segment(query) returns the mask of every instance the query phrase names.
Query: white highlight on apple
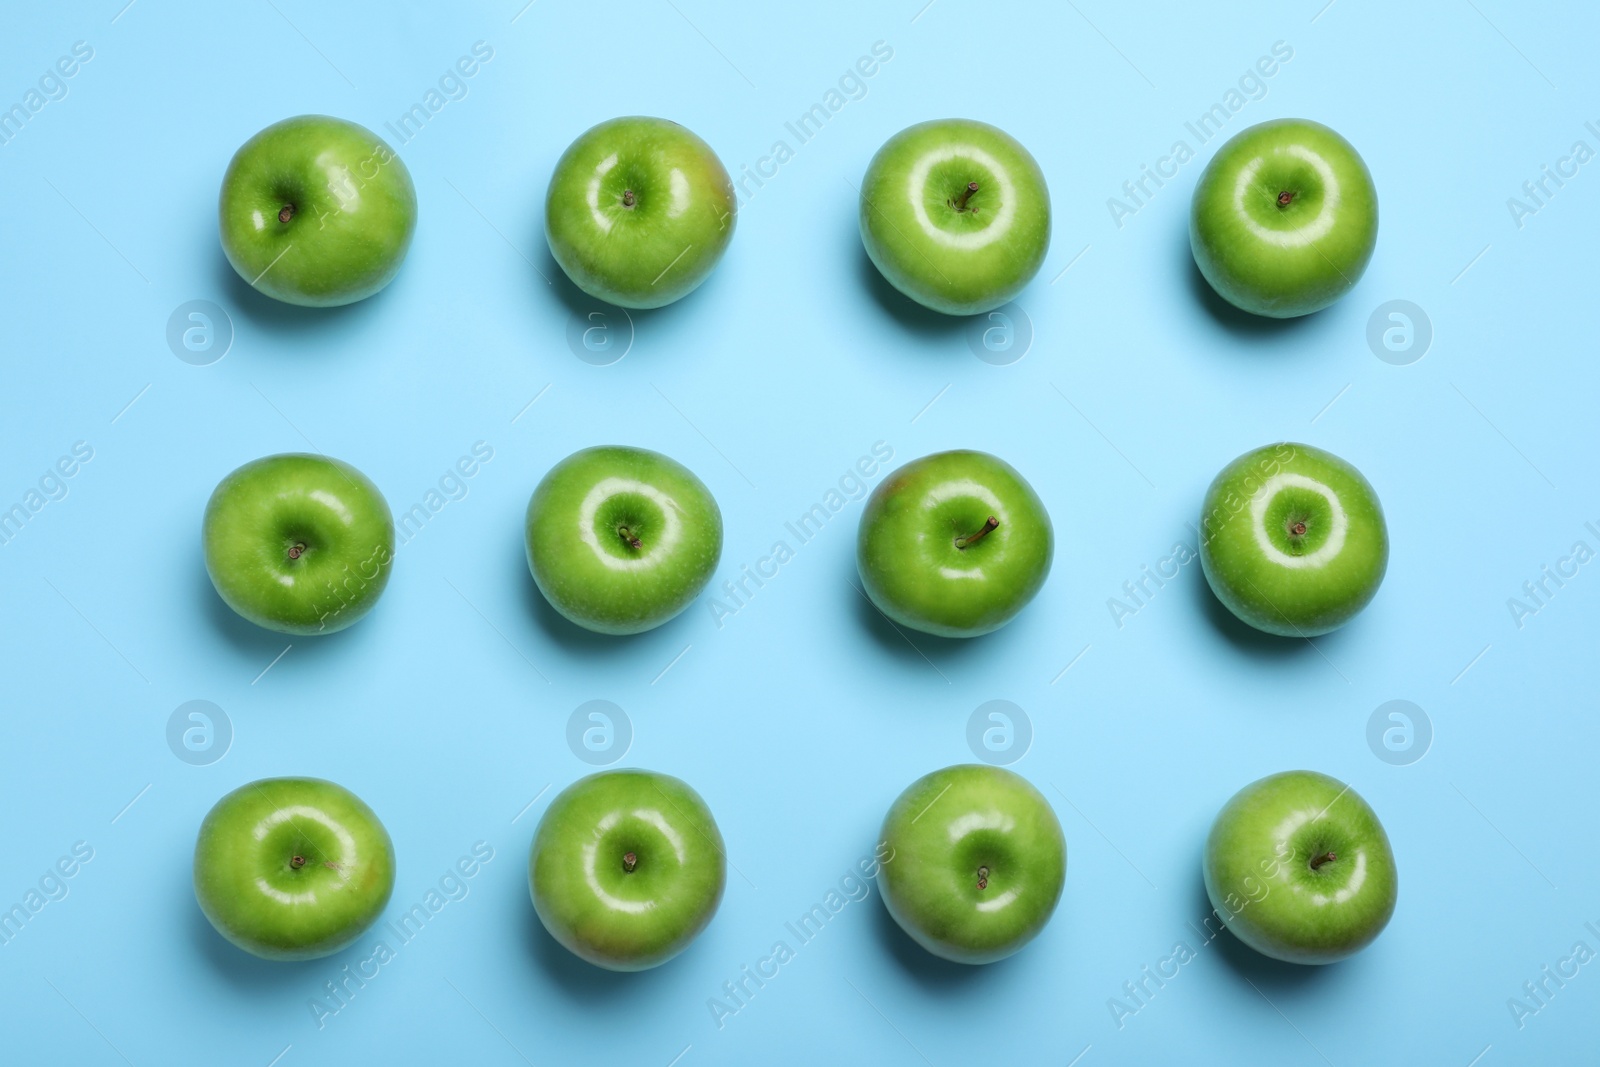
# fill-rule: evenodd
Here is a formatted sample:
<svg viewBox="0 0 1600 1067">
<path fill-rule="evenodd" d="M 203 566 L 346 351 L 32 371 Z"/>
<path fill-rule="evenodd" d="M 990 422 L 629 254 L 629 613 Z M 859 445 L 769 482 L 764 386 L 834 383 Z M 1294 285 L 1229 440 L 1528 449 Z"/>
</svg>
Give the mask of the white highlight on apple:
<svg viewBox="0 0 1600 1067">
<path fill-rule="evenodd" d="M 690 182 L 681 169 L 673 168 L 670 173 L 669 180 L 671 201 L 668 212 L 668 218 L 676 218 L 684 214 L 690 206 L 692 192 Z"/>
<path fill-rule="evenodd" d="M 1354 861 L 1354 866 L 1345 884 L 1333 894 L 1316 893 L 1311 896 L 1312 903 L 1324 907 L 1330 903 L 1343 903 L 1355 895 L 1360 889 L 1365 880 L 1367 868 L 1365 851 L 1357 851 Z"/>
<path fill-rule="evenodd" d="M 1337 496 L 1327 485 L 1298 473 L 1280 473 L 1268 479 L 1251 499 L 1251 528 L 1257 545 L 1268 559 L 1282 566 L 1293 569 L 1321 568 L 1335 558 L 1344 547 L 1348 526 L 1348 518 Z M 1319 493 L 1329 504 L 1332 524 L 1325 541 L 1315 552 L 1300 556 L 1292 556 L 1282 551 L 1269 538 L 1263 521 L 1266 509 L 1273 498 L 1285 488 L 1299 488 Z"/>
<path fill-rule="evenodd" d="M 1266 242 L 1280 247 L 1291 248 L 1312 244 L 1326 236 L 1332 229 L 1341 199 L 1340 185 L 1332 169 L 1324 158 L 1302 145 L 1296 144 L 1282 150 L 1314 167 L 1322 184 L 1323 197 L 1318 216 L 1307 225 L 1290 231 L 1272 229 L 1259 225 L 1243 207 L 1245 195 L 1257 187 L 1255 178 L 1265 159 L 1256 157 L 1239 172 L 1233 195 L 1234 208 L 1252 234 Z"/>
<path fill-rule="evenodd" d="M 593 219 L 603 232 L 609 232 L 612 227 L 612 219 L 599 208 L 599 195 L 602 178 L 618 163 L 618 154 L 614 152 L 598 163 L 595 168 L 594 176 L 589 180 L 586 190 L 586 201 Z"/>
<path fill-rule="evenodd" d="M 262 841 L 275 828 L 285 822 L 302 818 L 318 823 L 335 836 L 341 849 L 333 860 L 325 860 L 340 876 L 342 881 L 349 881 L 348 859 L 356 850 L 354 839 L 343 825 L 331 819 L 319 809 L 301 804 L 276 809 L 258 822 L 252 829 L 253 840 Z M 264 895 L 282 904 L 314 903 L 318 896 L 314 890 L 291 894 L 277 888 L 258 876 L 255 880 L 256 887 Z"/>
<path fill-rule="evenodd" d="M 679 509 L 675 500 L 655 487 L 633 479 L 610 477 L 600 481 L 586 495 L 579 508 L 579 537 L 593 550 L 596 557 L 609 569 L 623 571 L 646 567 L 658 557 L 670 552 L 683 535 Z M 664 528 L 649 549 L 632 558 L 621 558 L 601 546 L 595 528 L 595 515 L 601 504 L 611 497 L 627 493 L 644 496 L 657 505 L 665 518 Z"/>
<path fill-rule="evenodd" d="M 328 492 L 322 489 L 314 489 L 308 495 L 312 501 L 336 514 L 342 524 L 349 526 L 355 522 L 355 516 L 340 496 Z"/>
<path fill-rule="evenodd" d="M 1000 500 L 988 487 L 969 479 L 943 483 L 923 496 L 923 505 L 927 507 L 936 506 L 952 499 L 966 497 L 980 500 L 990 514 L 998 516 L 1005 510 Z M 952 579 L 979 579 L 984 577 L 984 568 L 980 565 L 966 568 L 940 566 L 940 576 Z M 969 534 L 976 531 L 962 531 L 962 534 Z"/>
<path fill-rule="evenodd" d="M 924 232 L 935 241 L 948 247 L 970 251 L 980 249 L 1003 238 L 1011 227 L 1015 212 L 1014 189 L 1006 170 L 994 157 L 982 149 L 969 145 L 950 145 L 921 155 L 909 176 L 908 189 L 916 220 Z M 1000 209 L 984 229 L 955 235 L 936 226 L 927 214 L 924 202 L 924 189 L 929 171 L 935 164 L 958 158 L 967 159 L 989 170 L 1000 185 Z"/>
</svg>

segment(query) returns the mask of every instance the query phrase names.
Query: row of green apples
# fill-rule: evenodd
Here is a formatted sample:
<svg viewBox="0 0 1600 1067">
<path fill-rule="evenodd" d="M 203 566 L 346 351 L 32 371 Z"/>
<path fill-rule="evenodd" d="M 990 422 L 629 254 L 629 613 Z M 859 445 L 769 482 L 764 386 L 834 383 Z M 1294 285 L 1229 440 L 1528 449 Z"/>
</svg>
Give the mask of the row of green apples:
<svg viewBox="0 0 1600 1067">
<path fill-rule="evenodd" d="M 551 802 L 534 834 L 526 872 L 533 905 L 549 935 L 575 955 L 597 966 L 624 972 L 656 967 L 682 952 L 711 922 L 724 894 L 728 862 L 723 838 L 703 798 L 681 779 L 640 769 L 592 774 L 570 785 Z M 1024 778 L 1004 768 L 967 763 L 919 777 L 892 803 L 860 877 L 876 880 L 888 912 L 911 938 L 937 956 L 964 964 L 986 964 L 1012 955 L 1042 932 L 1062 897 L 1067 869 L 1066 840 L 1048 800 Z M 196 846 L 192 879 L 199 905 L 216 930 L 238 947 L 269 960 L 301 960 L 325 956 L 349 946 L 378 922 L 393 892 L 396 864 L 393 842 L 373 810 L 342 785 L 314 778 L 271 778 L 246 784 L 221 799 L 203 820 Z M 1322 964 L 1341 960 L 1370 944 L 1388 923 L 1396 904 L 1397 874 L 1390 844 L 1372 808 L 1346 785 L 1322 774 L 1294 771 L 1269 776 L 1241 789 L 1218 813 L 1205 844 L 1202 875 L 1216 916 L 1236 937 L 1261 953 L 1293 963 Z M 381 936 L 373 951 L 380 963 L 392 948 Z M 475 875 L 471 859 L 462 857 L 462 877 Z"/>
<path fill-rule="evenodd" d="M 524 539 L 531 576 L 551 606 L 573 623 L 603 634 L 632 635 L 662 625 L 694 602 L 711 580 L 723 554 L 723 519 L 714 495 L 694 473 L 668 456 L 639 447 L 599 446 L 580 450 L 553 466 L 533 491 L 525 515 Z M 970 449 L 924 455 L 888 473 L 867 499 L 859 524 L 856 553 L 861 584 L 872 602 L 894 623 L 944 637 L 975 638 L 1008 624 L 1036 596 L 1048 577 L 1054 554 L 1054 529 L 1045 504 L 1023 475 L 999 457 Z M 1373 599 L 1386 572 L 1389 549 L 1386 523 L 1374 489 L 1351 464 L 1312 446 L 1283 442 L 1251 451 L 1224 467 L 1206 493 L 1199 526 L 1201 566 L 1216 596 L 1241 620 L 1268 633 L 1292 637 L 1318 636 L 1345 624 Z M 205 564 L 218 594 L 239 614 L 260 626 L 300 636 L 332 633 L 356 623 L 376 606 L 393 573 L 396 530 L 390 509 L 377 485 L 348 463 L 322 455 L 290 453 L 250 461 L 225 477 L 210 496 L 201 526 Z"/>
<path fill-rule="evenodd" d="M 356 124 L 325 116 L 300 116 L 268 126 L 238 149 L 226 172 L 220 200 L 221 243 L 232 265 L 249 284 L 277 299 L 310 306 L 342 305 L 372 295 L 394 279 L 409 248 L 417 217 L 415 189 L 404 163 L 380 138 Z M 893 136 L 872 159 L 860 188 L 858 225 L 866 251 L 887 280 L 908 297 L 946 315 L 972 315 L 1003 306 L 1031 281 L 1047 254 L 1051 230 L 1050 198 L 1044 174 L 1025 146 L 984 122 L 952 119 L 920 123 Z M 1312 121 L 1287 119 L 1261 123 L 1234 136 L 1211 159 L 1194 191 L 1190 220 L 1191 247 L 1200 271 L 1223 297 L 1248 312 L 1280 318 L 1303 315 L 1330 305 L 1358 281 L 1375 248 L 1379 213 L 1373 180 L 1357 151 L 1336 132 Z M 656 308 L 680 299 L 706 280 L 734 237 L 738 200 L 727 172 L 710 146 L 676 122 L 627 116 L 598 124 L 575 140 L 557 162 L 545 199 L 545 230 L 552 255 L 575 284 L 592 296 L 624 308 Z"/>
</svg>

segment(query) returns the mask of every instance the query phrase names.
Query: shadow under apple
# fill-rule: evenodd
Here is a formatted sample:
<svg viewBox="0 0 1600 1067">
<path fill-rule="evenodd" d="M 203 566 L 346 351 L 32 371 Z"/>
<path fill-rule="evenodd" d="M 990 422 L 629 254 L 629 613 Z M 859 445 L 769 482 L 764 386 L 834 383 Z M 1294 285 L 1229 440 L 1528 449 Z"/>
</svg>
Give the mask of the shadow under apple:
<svg viewBox="0 0 1600 1067">
<path fill-rule="evenodd" d="M 533 962 L 552 987 L 570 1003 L 591 1009 L 611 1019 L 630 1002 L 647 1003 L 660 997 L 665 989 L 681 984 L 673 972 L 678 961 L 696 950 L 696 944 L 692 944 L 679 956 L 657 967 L 638 972 L 619 972 L 593 965 L 570 952 L 548 932 L 524 893 L 519 908 L 522 932 Z"/>
<path fill-rule="evenodd" d="M 520 573 L 524 599 L 540 635 L 558 647 L 564 654 L 591 660 L 633 654 L 638 644 L 682 624 L 684 617 L 697 608 L 698 600 L 677 616 L 656 628 L 637 635 L 617 635 L 597 633 L 572 622 L 554 608 L 540 590 L 528 566 L 525 552 L 519 538 L 516 569 Z"/>
<path fill-rule="evenodd" d="M 861 585 L 853 565 L 844 580 L 852 591 L 849 604 L 859 630 L 865 633 L 882 651 L 903 665 L 921 669 L 931 668 L 943 675 L 943 664 L 961 660 L 974 653 L 975 645 L 996 635 L 991 634 L 973 638 L 947 638 L 908 628 L 892 621 L 874 605 Z"/>
<path fill-rule="evenodd" d="M 1191 297 L 1206 313 L 1208 318 L 1236 339 L 1262 343 L 1263 349 L 1281 358 L 1284 349 L 1275 346 L 1299 332 L 1303 332 L 1322 316 L 1321 312 L 1285 319 L 1256 315 L 1238 308 L 1217 293 L 1200 270 L 1194 259 L 1188 231 L 1185 227 L 1181 232 L 1179 270 L 1186 279 Z"/>
<path fill-rule="evenodd" d="M 202 564 L 195 569 L 195 594 L 207 626 L 247 663 L 259 663 L 257 669 L 263 668 L 289 644 L 296 645 L 294 657 L 298 662 L 325 654 L 325 649 L 332 644 L 344 646 L 348 655 L 348 640 L 342 640 L 348 632 L 362 625 L 363 619 L 346 630 L 316 635 L 297 635 L 281 633 L 258 626 L 239 615 L 221 598 Z M 372 610 L 381 610 L 381 604 Z"/>
<path fill-rule="evenodd" d="M 1199 581 L 1185 583 L 1199 613 L 1204 616 L 1211 628 L 1236 650 L 1257 659 L 1289 661 L 1319 654 L 1307 639 L 1268 634 L 1242 621 L 1218 599 L 1202 573 Z"/>
<path fill-rule="evenodd" d="M 550 253 L 541 231 L 538 238 L 542 258 L 537 268 L 537 288 L 548 292 L 570 317 L 582 321 L 596 311 L 625 318 L 634 325 L 635 336 L 648 325 L 658 329 L 673 321 L 685 304 L 692 304 L 717 285 L 719 275 L 725 268 L 724 262 L 719 262 L 699 286 L 681 298 L 661 307 L 648 309 L 624 308 L 599 299 L 585 292 L 573 282 Z"/>
<path fill-rule="evenodd" d="M 1194 924 L 1200 935 L 1212 930 L 1218 930 L 1206 944 L 1232 973 L 1260 987 L 1260 992 L 1269 997 L 1278 992 L 1291 992 L 1312 988 L 1328 979 L 1332 973 L 1329 968 L 1339 965 L 1310 965 L 1289 963 L 1266 956 L 1247 946 L 1221 925 L 1207 894 L 1200 859 L 1197 855 L 1193 885 L 1196 896 L 1195 913 L 1211 920 L 1209 927 L 1203 922 Z M 1193 947 L 1202 955 L 1206 951 L 1199 943 Z"/>
<path fill-rule="evenodd" d="M 904 331 L 915 336 L 921 342 L 961 337 L 968 327 L 969 317 L 947 315 L 927 308 L 903 294 L 887 280 L 872 261 L 857 236 L 854 242 L 859 287 L 870 293 L 877 306 Z M 963 344 L 959 350 L 963 354 L 969 354 Z"/>
<path fill-rule="evenodd" d="M 900 927 L 882 901 L 880 893 L 872 902 L 874 935 L 887 956 L 893 960 L 899 970 L 928 990 L 953 992 L 972 988 L 977 983 L 983 981 L 986 974 L 993 978 L 992 968 L 1005 967 L 1009 959 L 981 965 L 962 964 L 941 958 L 927 951 Z"/>
<path fill-rule="evenodd" d="M 171 899 L 182 901 L 188 913 L 186 928 L 195 956 L 204 961 L 207 971 L 230 988 L 249 996 L 293 988 L 319 990 L 322 982 L 334 976 L 342 965 L 341 957 L 364 943 L 360 938 L 353 946 L 329 957 L 302 961 L 268 960 L 255 956 L 232 944 L 213 927 L 195 900 L 189 869 L 184 867 L 183 886 L 173 888 Z"/>
<path fill-rule="evenodd" d="M 219 247 L 214 258 L 216 283 L 230 311 L 239 315 L 253 328 L 281 340 L 309 342 L 303 345 L 276 346 L 273 353 L 322 358 L 337 345 L 340 335 L 367 329 L 372 318 L 383 313 L 385 302 L 402 283 L 402 277 L 398 277 L 378 293 L 350 304 L 324 308 L 296 305 L 277 300 L 256 290 L 233 268 Z"/>
</svg>

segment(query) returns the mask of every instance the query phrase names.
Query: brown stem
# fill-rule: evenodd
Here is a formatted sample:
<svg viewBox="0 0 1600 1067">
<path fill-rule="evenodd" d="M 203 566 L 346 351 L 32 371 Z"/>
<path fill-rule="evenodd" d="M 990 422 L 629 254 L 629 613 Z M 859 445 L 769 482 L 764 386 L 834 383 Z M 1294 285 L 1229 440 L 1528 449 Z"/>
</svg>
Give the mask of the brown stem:
<svg viewBox="0 0 1600 1067">
<path fill-rule="evenodd" d="M 978 183 L 974 181 L 968 183 L 962 193 L 951 202 L 957 211 L 965 211 L 968 200 L 970 196 L 978 191 L 979 187 Z"/>
<path fill-rule="evenodd" d="M 1288 525 L 1288 532 L 1292 535 L 1297 537 L 1304 536 L 1307 531 L 1307 524 L 1303 521 L 1296 521 Z"/>
<path fill-rule="evenodd" d="M 989 516 L 981 528 L 973 533 L 965 536 L 956 538 L 955 545 L 958 549 L 964 549 L 980 540 L 1000 525 L 998 519 L 993 516 Z"/>
<path fill-rule="evenodd" d="M 638 549 L 642 548 L 642 542 L 633 532 L 629 526 L 618 526 L 618 533 L 621 538 L 634 549 Z"/>
<path fill-rule="evenodd" d="M 986 889 L 988 884 L 989 868 L 986 866 L 980 866 L 977 871 L 978 877 L 977 884 L 977 888 L 981 890 Z"/>
<path fill-rule="evenodd" d="M 287 552 L 288 558 L 292 560 L 300 558 L 307 551 L 307 546 L 302 542 L 297 542 L 289 548 Z"/>
<path fill-rule="evenodd" d="M 629 208 L 635 207 L 636 199 L 635 192 L 631 189 L 625 189 L 622 196 L 622 203 L 624 207 Z"/>
<path fill-rule="evenodd" d="M 298 855 L 292 855 L 290 862 L 291 869 L 297 870 L 305 866 L 306 862 L 305 857 Z"/>
<path fill-rule="evenodd" d="M 1289 206 L 1293 199 L 1294 194 L 1290 191 L 1285 190 L 1280 192 L 1276 199 L 1277 205 L 1281 208 Z"/>
<path fill-rule="evenodd" d="M 288 223 L 294 216 L 296 212 L 296 208 L 294 204 L 290 203 L 284 205 L 280 210 L 277 217 L 280 223 Z"/>
<path fill-rule="evenodd" d="M 637 868 L 638 858 L 635 852 L 629 851 L 624 854 L 623 859 L 623 868 L 625 872 L 631 873 Z"/>
<path fill-rule="evenodd" d="M 1337 860 L 1336 852 L 1329 851 L 1315 857 L 1310 860 L 1310 866 L 1312 870 L 1316 870 L 1326 863 Z"/>
</svg>

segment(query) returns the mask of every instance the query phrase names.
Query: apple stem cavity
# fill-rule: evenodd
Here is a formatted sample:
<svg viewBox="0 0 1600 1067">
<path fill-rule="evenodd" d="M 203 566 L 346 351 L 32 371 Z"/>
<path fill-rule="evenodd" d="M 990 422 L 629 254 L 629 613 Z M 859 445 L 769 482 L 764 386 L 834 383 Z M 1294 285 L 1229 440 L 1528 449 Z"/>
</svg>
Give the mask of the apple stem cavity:
<svg viewBox="0 0 1600 1067">
<path fill-rule="evenodd" d="M 296 212 L 296 206 L 292 203 L 286 203 L 280 210 L 277 217 L 280 223 L 288 224 L 294 216 Z"/>
<path fill-rule="evenodd" d="M 1305 535 L 1308 527 L 1305 521 L 1301 520 L 1290 523 L 1287 528 L 1290 535 L 1297 537 L 1301 537 Z"/>
<path fill-rule="evenodd" d="M 288 549 L 287 554 L 289 559 L 294 560 L 299 558 L 307 551 L 307 546 L 302 542 L 297 542 Z"/>
<path fill-rule="evenodd" d="M 960 195 L 952 201 L 952 206 L 959 212 L 966 211 L 969 198 L 978 191 L 979 186 L 976 180 L 968 183 Z"/>
<path fill-rule="evenodd" d="M 625 189 L 622 195 L 622 205 L 626 208 L 630 209 L 634 207 L 636 202 L 636 197 L 633 189 Z"/>
<path fill-rule="evenodd" d="M 986 889 L 988 884 L 989 868 L 986 866 L 980 866 L 977 871 L 978 876 L 977 887 L 980 891 Z"/>
<path fill-rule="evenodd" d="M 638 859 L 636 853 L 630 851 L 625 853 L 622 860 L 624 872 L 633 873 L 637 869 Z"/>
<path fill-rule="evenodd" d="M 1286 190 L 1280 192 L 1276 199 L 1277 205 L 1281 208 L 1286 208 L 1291 204 L 1294 194 L 1290 191 Z"/>
<path fill-rule="evenodd" d="M 1335 861 L 1337 858 L 1336 852 L 1329 851 L 1314 857 L 1310 861 L 1310 868 L 1315 871 L 1327 863 Z"/>
<path fill-rule="evenodd" d="M 958 550 L 964 549 L 980 540 L 999 526 L 999 520 L 994 516 L 989 516 L 982 527 L 973 533 L 955 539 L 955 546 Z"/>
<path fill-rule="evenodd" d="M 298 855 L 293 855 L 290 860 L 289 866 L 293 869 L 298 870 L 305 866 L 306 862 L 305 857 Z"/>
<path fill-rule="evenodd" d="M 617 531 L 620 537 L 631 547 L 635 549 L 642 549 L 642 541 L 633 532 L 629 526 L 619 526 Z"/>
</svg>

